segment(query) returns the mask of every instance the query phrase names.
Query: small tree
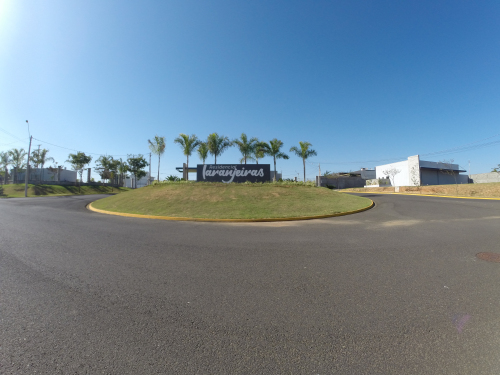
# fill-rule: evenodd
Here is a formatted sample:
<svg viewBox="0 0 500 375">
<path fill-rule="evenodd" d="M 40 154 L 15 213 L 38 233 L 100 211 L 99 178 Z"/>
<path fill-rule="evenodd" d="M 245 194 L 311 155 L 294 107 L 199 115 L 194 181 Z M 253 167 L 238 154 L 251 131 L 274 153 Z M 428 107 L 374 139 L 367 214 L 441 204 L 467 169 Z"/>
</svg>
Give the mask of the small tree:
<svg viewBox="0 0 500 375">
<path fill-rule="evenodd" d="M 451 175 L 453 178 L 455 183 L 455 187 L 457 195 L 458 195 L 458 191 L 457 174 L 453 168 L 453 165 L 454 159 L 449 159 L 451 160 L 444 160 L 439 162 L 444 166 L 440 170 L 440 172 L 446 175 Z"/>
<path fill-rule="evenodd" d="M 381 172 L 386 176 L 388 176 L 391 182 L 391 183 L 395 188 L 395 176 L 401 172 L 402 171 L 394 167 L 390 166 L 390 168 Z"/>
<path fill-rule="evenodd" d="M 11 163 L 12 161 L 8 152 L 7 151 L 5 152 L 0 152 L 0 168 L 4 170 L 4 176 L 3 183 L 6 184 L 8 180 L 8 167 Z"/>
<path fill-rule="evenodd" d="M 179 144 L 183 150 L 184 155 L 187 157 L 186 168 L 189 168 L 189 158 L 194 150 L 200 143 L 196 135 L 192 134 L 194 135 L 189 136 L 185 134 L 181 133 L 178 138 L 176 138 L 173 142 Z M 186 179 L 189 180 L 189 175 L 187 172 L 186 177 L 187 175 Z"/>
<path fill-rule="evenodd" d="M 115 160 L 112 156 L 107 156 L 101 155 L 96 161 L 96 169 L 103 180 L 107 180 L 109 184 L 113 180 L 115 175 L 118 173 L 118 169 L 120 162 L 119 160 Z"/>
<path fill-rule="evenodd" d="M 92 159 L 92 157 L 82 152 L 78 152 L 75 154 L 70 154 L 68 155 L 68 159 L 66 162 L 70 163 L 73 169 L 78 172 L 80 176 L 79 183 L 79 192 L 81 192 L 81 184 L 83 172 L 84 167 L 90 163 Z"/>
<path fill-rule="evenodd" d="M 126 162 L 125 162 L 120 158 L 121 159 L 117 160 L 117 166 L 118 164 L 117 170 L 119 174 L 119 185 L 123 187 L 126 172 L 129 170 L 129 167 Z"/>
<path fill-rule="evenodd" d="M 275 183 L 276 179 L 276 172 L 277 174 L 276 165 L 276 159 L 289 159 L 289 156 L 281 151 L 281 147 L 283 146 L 283 142 L 282 141 L 277 139 L 278 138 L 274 138 L 267 144 L 268 143 L 263 143 L 262 145 L 264 150 L 266 154 L 273 157 L 274 165 L 274 177 L 273 179 Z"/>
<path fill-rule="evenodd" d="M 415 188 L 415 190 L 420 191 L 420 182 L 421 184 L 420 175 L 420 168 L 416 166 L 413 166 L 410 171 L 410 180 L 412 184 Z"/>
<path fill-rule="evenodd" d="M 498 166 L 492 169 L 492 172 L 495 172 L 500 173 L 500 164 L 498 164 Z"/>
<path fill-rule="evenodd" d="M 199 158 L 203 161 L 203 165 L 204 165 L 209 152 L 208 146 L 206 142 L 200 142 L 197 151 Z"/>
<path fill-rule="evenodd" d="M 302 158 L 303 162 L 304 178 L 304 183 L 306 180 L 306 167 L 305 160 L 311 156 L 316 156 L 317 154 L 315 150 L 309 149 L 312 145 L 311 143 L 307 142 L 299 142 L 300 149 L 295 146 L 294 146 L 290 148 L 290 152 L 294 152 L 298 157 Z"/>
<path fill-rule="evenodd" d="M 166 148 L 165 137 L 155 135 L 153 142 L 150 140 L 148 140 L 149 146 L 149 148 L 153 154 L 158 155 L 158 180 L 159 182 L 160 159 Z"/>
<path fill-rule="evenodd" d="M 207 140 L 207 144 L 210 154 L 215 155 L 215 164 L 217 164 L 217 156 L 219 156 L 227 149 L 233 145 L 227 136 L 221 136 L 216 133 L 213 133 L 208 136 Z"/>
<path fill-rule="evenodd" d="M 50 173 L 52 174 L 50 178 L 51 178 L 52 181 L 54 181 L 58 171 L 57 161 L 54 166 L 50 166 L 47 168 Z"/>
<path fill-rule="evenodd" d="M 32 153 L 31 159 L 36 166 L 36 168 L 40 168 L 43 170 L 44 166 L 46 162 L 50 161 L 55 162 L 54 158 L 50 157 L 47 156 L 49 150 L 45 149 L 38 150 L 34 150 Z M 40 181 L 44 179 L 41 173 L 39 176 Z"/>
<path fill-rule="evenodd" d="M 16 184 L 18 181 L 18 175 L 19 171 L 25 168 L 26 168 L 26 162 L 25 158 L 27 154 L 27 152 L 22 148 L 20 149 L 13 149 L 8 151 L 9 154 L 11 158 L 11 165 L 15 168 L 14 181 Z"/>
<path fill-rule="evenodd" d="M 137 180 L 145 176 L 146 176 L 146 172 L 143 170 L 146 166 L 150 165 L 149 164 L 143 156 L 144 155 L 139 155 L 137 156 L 133 155 L 129 155 L 128 160 L 127 158 L 128 167 L 129 171 L 134 175 L 135 181 L 135 188 L 137 188 Z"/>
</svg>

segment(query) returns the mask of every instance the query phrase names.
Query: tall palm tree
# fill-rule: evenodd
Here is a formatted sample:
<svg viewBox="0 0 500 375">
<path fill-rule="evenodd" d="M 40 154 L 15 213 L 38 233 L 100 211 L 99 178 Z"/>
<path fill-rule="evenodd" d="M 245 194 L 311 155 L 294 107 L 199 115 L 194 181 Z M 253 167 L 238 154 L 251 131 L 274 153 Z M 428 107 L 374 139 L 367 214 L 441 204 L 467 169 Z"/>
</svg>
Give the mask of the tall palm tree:
<svg viewBox="0 0 500 375">
<path fill-rule="evenodd" d="M 47 153 L 50 151 L 46 149 L 41 149 L 43 150 L 34 150 L 31 157 L 33 161 L 33 163 L 38 167 L 36 168 L 40 167 L 43 171 L 44 164 L 49 161 L 55 162 L 54 158 L 50 157 L 47 157 Z M 42 179 L 42 176 L 40 176 L 40 179 Z"/>
<path fill-rule="evenodd" d="M 27 152 L 22 148 L 20 149 L 13 149 L 8 151 L 9 154 L 12 160 L 11 164 L 15 169 L 15 173 L 14 177 L 15 183 L 17 183 L 18 175 L 18 173 L 20 169 L 24 169 L 26 166 L 26 162 L 25 158 L 27 154 Z"/>
<path fill-rule="evenodd" d="M 290 152 L 294 152 L 297 156 L 303 159 L 304 179 L 304 183 L 306 180 L 306 168 L 305 163 L 306 159 L 310 157 L 311 156 L 316 156 L 317 154 L 315 150 L 309 149 L 312 145 L 311 143 L 307 142 L 299 142 L 300 148 L 300 149 L 295 146 L 294 146 L 290 148 Z"/>
<path fill-rule="evenodd" d="M 266 156 L 267 144 L 268 143 L 259 141 L 255 144 L 255 146 L 252 152 L 252 159 L 256 161 L 256 164 L 258 164 L 259 159 L 261 159 Z"/>
<path fill-rule="evenodd" d="M 207 142 L 200 142 L 197 151 L 199 157 L 203 162 L 203 166 L 205 163 L 205 161 L 208 155 L 209 151 L 208 147 Z"/>
<path fill-rule="evenodd" d="M 178 138 L 175 139 L 174 142 L 179 144 L 183 150 L 184 155 L 187 157 L 186 168 L 187 170 L 189 167 L 189 158 L 194 150 L 200 143 L 196 135 L 192 134 L 194 135 L 189 136 L 185 134 L 181 133 Z M 187 173 L 186 176 L 186 180 L 189 180 L 189 173 Z"/>
<path fill-rule="evenodd" d="M 262 146 L 265 151 L 264 152 L 268 155 L 273 157 L 274 165 L 274 176 L 273 180 L 276 181 L 276 159 L 289 159 L 289 156 L 281 151 L 281 147 L 283 146 L 283 142 L 282 141 L 277 139 L 278 138 L 273 138 L 275 139 L 270 140 L 268 144 L 263 142 Z"/>
<path fill-rule="evenodd" d="M 256 145 L 258 143 L 258 139 L 254 137 L 249 140 L 246 134 L 242 133 L 240 137 L 240 138 L 233 140 L 233 144 L 237 146 L 243 157 L 240 161 L 242 163 L 247 164 L 247 159 L 255 160 L 252 156 L 253 153 Z"/>
<path fill-rule="evenodd" d="M 220 156 L 225 150 L 233 145 L 233 144 L 229 139 L 227 136 L 221 136 L 216 133 L 213 133 L 208 136 L 207 141 L 208 148 L 210 153 L 211 154 L 215 156 L 215 165 L 217 161 L 217 156 Z"/>
<path fill-rule="evenodd" d="M 149 148 L 153 154 L 158 155 L 159 160 L 158 161 L 158 177 L 157 181 L 160 181 L 159 176 L 160 164 L 160 160 L 161 156 L 164 152 L 166 147 L 165 138 L 166 137 L 155 135 L 153 143 L 151 140 L 148 140 L 149 146 Z"/>
<path fill-rule="evenodd" d="M 5 152 L 0 152 L 0 168 L 5 170 L 3 182 L 5 184 L 7 181 L 8 171 L 8 167 L 11 163 L 12 161 L 8 152 L 7 151 Z"/>
</svg>

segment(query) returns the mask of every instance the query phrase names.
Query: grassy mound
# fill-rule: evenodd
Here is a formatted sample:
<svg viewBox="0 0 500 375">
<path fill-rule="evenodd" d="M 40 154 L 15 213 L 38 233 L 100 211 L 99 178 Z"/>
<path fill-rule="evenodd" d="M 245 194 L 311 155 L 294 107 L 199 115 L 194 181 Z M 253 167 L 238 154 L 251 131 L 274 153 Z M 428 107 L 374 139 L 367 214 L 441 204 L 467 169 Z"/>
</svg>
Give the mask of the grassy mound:
<svg viewBox="0 0 500 375">
<path fill-rule="evenodd" d="M 36 185 L 28 184 L 28 197 L 43 196 L 81 195 L 98 194 L 105 194 L 116 193 L 131 190 L 127 188 L 114 188 L 107 186 L 81 186 L 81 189 L 77 186 L 47 185 Z M 6 185 L 0 185 L 0 198 L 7 198 L 24 197 L 25 184 L 10 184 Z"/>
<path fill-rule="evenodd" d="M 251 219 L 296 217 L 326 215 L 351 211 L 367 207 L 372 203 L 369 199 L 335 192 L 326 188 L 318 188 L 309 186 L 290 184 L 234 184 L 212 183 L 171 183 L 146 187 L 96 201 L 91 205 L 97 209 L 125 213 L 161 216 L 199 218 L 224 219 Z"/>
</svg>

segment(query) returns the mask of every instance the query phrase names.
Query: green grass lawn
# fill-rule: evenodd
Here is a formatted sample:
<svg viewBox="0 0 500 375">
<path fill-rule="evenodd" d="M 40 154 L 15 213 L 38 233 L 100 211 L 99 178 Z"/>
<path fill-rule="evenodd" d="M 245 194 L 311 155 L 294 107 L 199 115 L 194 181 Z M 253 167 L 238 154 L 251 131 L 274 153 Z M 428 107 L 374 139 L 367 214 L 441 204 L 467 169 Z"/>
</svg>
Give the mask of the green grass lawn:
<svg viewBox="0 0 500 375">
<path fill-rule="evenodd" d="M 340 193 L 324 188 L 318 188 L 309 186 L 270 184 L 179 183 L 172 183 L 146 187 L 99 200 L 91 204 L 94 208 L 116 212 L 160 216 L 197 218 L 234 219 L 279 218 L 326 215 L 356 210 L 367 207 L 372 203 L 369 199 Z"/>
<path fill-rule="evenodd" d="M 28 184 L 28 197 L 45 196 L 77 195 L 100 194 L 116 193 L 131 190 L 127 188 L 114 188 L 107 186 L 82 186 L 80 190 L 78 186 L 45 185 L 36 185 Z M 23 184 L 9 184 L 7 185 L 0 185 L 0 198 L 7 198 L 24 197 L 25 185 Z"/>
</svg>

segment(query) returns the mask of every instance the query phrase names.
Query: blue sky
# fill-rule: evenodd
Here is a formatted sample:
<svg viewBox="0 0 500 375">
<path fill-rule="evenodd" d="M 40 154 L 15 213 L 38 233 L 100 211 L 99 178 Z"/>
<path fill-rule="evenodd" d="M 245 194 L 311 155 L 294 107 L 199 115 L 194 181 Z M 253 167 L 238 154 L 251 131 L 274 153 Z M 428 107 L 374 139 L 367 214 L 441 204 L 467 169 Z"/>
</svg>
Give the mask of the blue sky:
<svg viewBox="0 0 500 375">
<path fill-rule="evenodd" d="M 235 139 L 243 132 L 267 141 L 275 137 L 285 142 L 285 152 L 300 141 L 309 141 L 318 154 L 307 165 L 307 178 L 314 178 L 320 161 L 322 171 L 345 171 L 385 164 L 418 154 L 425 160 L 438 161 L 452 158 L 466 170 L 470 159 L 472 173 L 488 172 L 500 162 L 500 2 L 496 1 L 200 1 L 0 0 L 0 150 L 28 146 L 27 119 L 36 148 L 39 143 L 62 165 L 70 151 L 61 147 L 97 154 L 106 154 L 126 158 L 126 154 L 148 154 L 147 140 L 158 134 L 167 138 L 167 149 L 161 161 L 161 175 L 178 174 L 174 169 L 186 160 L 173 140 L 180 133 L 194 134 L 203 139 L 212 131 Z M 302 160 L 291 155 L 290 160 L 278 162 L 278 170 L 290 178 L 302 172 Z M 236 163 L 241 157 L 235 147 L 218 158 L 219 163 Z M 451 148 L 461 152 L 431 154 Z M 190 166 L 200 162 L 195 155 L 191 156 Z M 269 157 L 260 162 L 273 163 Z M 152 171 L 158 167 L 153 158 Z"/>
</svg>

